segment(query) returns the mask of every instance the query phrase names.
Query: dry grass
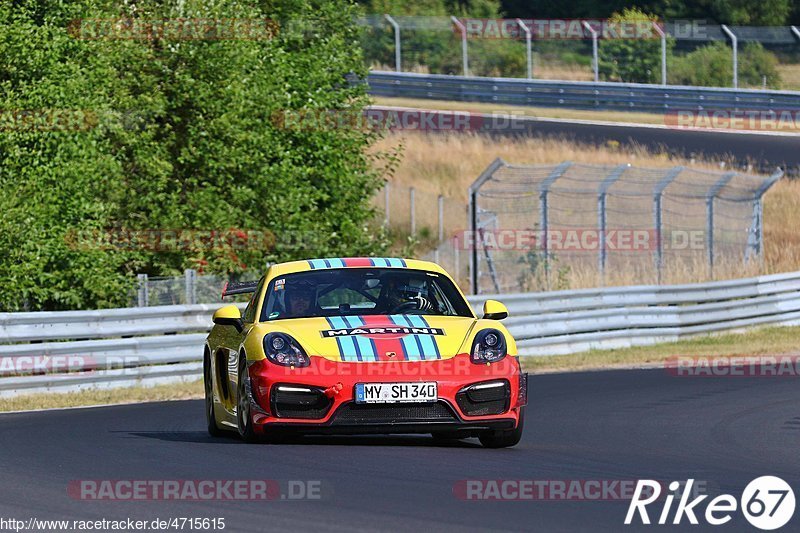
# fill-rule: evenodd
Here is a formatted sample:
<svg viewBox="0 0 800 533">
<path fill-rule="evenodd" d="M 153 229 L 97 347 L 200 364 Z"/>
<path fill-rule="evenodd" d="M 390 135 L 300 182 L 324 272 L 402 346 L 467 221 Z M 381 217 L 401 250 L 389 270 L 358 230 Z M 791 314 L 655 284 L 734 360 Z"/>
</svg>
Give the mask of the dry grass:
<svg viewBox="0 0 800 533">
<path fill-rule="evenodd" d="M 563 356 L 527 357 L 521 358 L 525 369 L 535 373 L 570 370 L 570 371 L 637 366 L 657 365 L 676 355 L 699 357 L 722 356 L 720 357 L 789 354 L 797 354 L 797 339 L 800 334 L 800 327 L 767 327 L 754 329 L 740 333 L 730 333 L 706 336 L 683 340 L 678 342 L 611 350 L 595 350 Z"/>
<path fill-rule="evenodd" d="M 105 389 L 94 389 L 76 392 L 62 393 L 40 393 L 0 399 L 0 412 L 98 405 L 136 403 L 158 401 L 197 399 L 203 397 L 203 384 L 201 379 L 196 381 L 185 382 L 149 387 L 140 387 Z"/>
<path fill-rule="evenodd" d="M 668 167 L 683 164 L 697 168 L 717 171 L 725 167 L 718 162 L 689 160 L 672 157 L 665 153 L 652 153 L 643 148 L 621 148 L 617 142 L 601 146 L 581 144 L 558 139 L 530 138 L 493 138 L 476 134 L 430 135 L 407 132 L 387 136 L 376 145 L 376 150 L 387 151 L 401 145 L 403 154 L 402 160 L 391 183 L 413 186 L 418 189 L 459 199 L 465 202 L 468 187 L 495 158 L 500 157 L 509 162 L 523 164 L 555 164 L 567 160 L 606 165 L 630 163 L 640 166 L 655 167 Z"/>
<path fill-rule="evenodd" d="M 546 60 L 535 56 L 534 61 L 533 76 L 535 79 L 554 80 L 577 81 L 593 81 L 594 75 L 591 66 L 585 66 L 574 64 L 568 64 L 550 60 Z"/>
<path fill-rule="evenodd" d="M 781 89 L 786 90 L 800 90 L 800 64 L 777 64 L 777 70 L 780 76 L 781 82 Z"/>
<path fill-rule="evenodd" d="M 688 165 L 694 168 L 718 171 L 728 166 L 725 162 L 679 159 L 664 153 L 652 153 L 643 148 L 621 149 L 619 145 L 593 146 L 556 139 L 530 138 L 492 138 L 475 134 L 431 135 L 406 132 L 387 136 L 375 147 L 381 151 L 402 145 L 402 159 L 391 181 L 393 188 L 401 190 L 412 185 L 418 190 L 417 199 L 442 194 L 465 206 L 467 188 L 496 156 L 512 163 L 527 164 L 554 164 L 567 160 L 609 165 L 629 163 L 644 167 L 670 167 L 676 165 Z M 737 262 L 728 264 L 717 262 L 713 279 L 728 279 L 770 273 L 800 270 L 800 234 L 795 229 L 800 225 L 800 181 L 782 180 L 764 196 L 765 261 L 763 265 L 756 261 L 747 265 Z M 647 260 L 625 269 L 611 270 L 604 282 L 600 279 L 593 263 L 588 261 L 585 268 L 574 263 L 560 281 L 560 288 L 584 288 L 605 285 L 623 285 L 655 282 L 655 274 L 648 271 L 651 261 Z M 672 264 L 665 268 L 663 283 L 703 282 L 710 279 L 702 250 L 692 261 L 678 265 Z M 397 204 L 392 214 L 393 223 L 402 225 L 401 216 L 407 216 L 407 206 Z M 447 234 L 464 228 L 466 218 L 459 214 L 446 229 Z M 449 258 L 444 264 L 452 270 Z"/>
</svg>

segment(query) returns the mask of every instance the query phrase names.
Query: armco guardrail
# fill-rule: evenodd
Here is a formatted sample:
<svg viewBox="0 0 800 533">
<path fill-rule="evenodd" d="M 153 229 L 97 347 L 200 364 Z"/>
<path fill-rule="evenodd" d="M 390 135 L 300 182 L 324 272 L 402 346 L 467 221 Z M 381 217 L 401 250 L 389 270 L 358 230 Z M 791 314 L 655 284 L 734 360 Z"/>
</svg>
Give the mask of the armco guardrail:
<svg viewBox="0 0 800 533">
<path fill-rule="evenodd" d="M 369 93 L 378 96 L 416 98 L 457 101 L 482 102 L 497 104 L 607 110 L 640 111 L 666 113 L 682 110 L 700 110 L 715 111 L 752 110 L 781 112 L 800 110 L 800 92 L 745 89 L 735 89 L 626 83 L 535 80 L 511 78 L 495 78 L 371 71 L 368 77 Z"/>
<path fill-rule="evenodd" d="M 220 304 L 197 304 L 138 308 L 80 311 L 16 313 L 0 313 L 0 397 L 35 391 L 67 391 L 95 387 L 100 388 L 140 384 L 147 385 L 197 379 L 202 373 L 202 350 L 205 337 L 211 326 L 211 315 Z"/>
<path fill-rule="evenodd" d="M 618 287 L 581 290 L 477 296 L 468 299 L 477 312 L 486 299 L 496 298 L 507 304 L 511 315 L 504 322 L 516 339 L 521 355 L 567 354 L 594 348 L 610 348 L 672 341 L 687 336 L 768 324 L 800 325 L 800 272 L 743 279 L 698 284 Z M 198 379 L 202 372 L 202 351 L 205 335 L 211 324 L 210 317 L 216 305 L 193 305 L 90 311 L 27 313 L 0 313 L 0 397 L 39 391 L 65 391 L 91 387 L 112 387 Z M 33 365 L 40 373 L 33 375 L 11 375 L 19 360 Z"/>
</svg>

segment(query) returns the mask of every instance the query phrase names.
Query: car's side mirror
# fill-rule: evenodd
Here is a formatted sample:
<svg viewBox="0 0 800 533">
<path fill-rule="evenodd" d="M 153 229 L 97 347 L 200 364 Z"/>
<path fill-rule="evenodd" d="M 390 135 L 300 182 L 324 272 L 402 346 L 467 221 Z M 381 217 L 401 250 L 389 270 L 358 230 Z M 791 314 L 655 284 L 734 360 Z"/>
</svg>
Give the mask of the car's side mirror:
<svg viewBox="0 0 800 533">
<path fill-rule="evenodd" d="M 508 317 L 508 308 L 502 303 L 495 300 L 486 300 L 483 306 L 484 319 L 498 320 L 502 320 Z"/>
<path fill-rule="evenodd" d="M 243 330 L 243 323 L 240 311 L 236 305 L 229 305 L 221 308 L 216 311 L 213 316 L 213 321 L 215 325 L 232 326 L 236 327 L 237 331 L 240 332 Z"/>
</svg>

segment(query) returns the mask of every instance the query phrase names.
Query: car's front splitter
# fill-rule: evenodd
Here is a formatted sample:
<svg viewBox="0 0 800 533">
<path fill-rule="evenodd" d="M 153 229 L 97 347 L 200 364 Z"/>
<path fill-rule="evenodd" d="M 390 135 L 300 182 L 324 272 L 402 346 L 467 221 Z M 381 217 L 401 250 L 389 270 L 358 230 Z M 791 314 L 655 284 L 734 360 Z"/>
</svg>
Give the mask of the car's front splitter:
<svg viewBox="0 0 800 533">
<path fill-rule="evenodd" d="M 427 361 L 347 362 L 332 361 L 321 357 L 311 357 L 311 365 L 304 368 L 281 367 L 265 360 L 253 362 L 249 365 L 252 393 L 256 405 L 251 414 L 256 432 L 291 430 L 306 433 L 416 433 L 445 432 L 459 430 L 467 434 L 488 430 L 513 429 L 518 424 L 520 409 L 525 402 L 525 394 L 520 395 L 521 375 L 517 359 L 509 356 L 498 362 L 486 365 L 472 363 L 468 354 L 461 354 L 452 358 Z M 360 383 L 410 383 L 431 381 L 437 382 L 438 400 L 435 404 L 427 403 L 356 404 L 355 399 L 355 384 Z M 460 408 L 457 398 L 459 392 L 472 385 L 482 383 L 507 383 L 508 399 L 503 409 L 495 414 L 472 416 Z M 291 393 L 296 389 L 302 395 L 302 389 L 313 390 L 316 397 L 309 396 L 309 402 L 324 398 L 309 413 L 308 409 L 298 418 L 298 412 L 282 413 L 276 404 L 276 386 Z"/>
</svg>

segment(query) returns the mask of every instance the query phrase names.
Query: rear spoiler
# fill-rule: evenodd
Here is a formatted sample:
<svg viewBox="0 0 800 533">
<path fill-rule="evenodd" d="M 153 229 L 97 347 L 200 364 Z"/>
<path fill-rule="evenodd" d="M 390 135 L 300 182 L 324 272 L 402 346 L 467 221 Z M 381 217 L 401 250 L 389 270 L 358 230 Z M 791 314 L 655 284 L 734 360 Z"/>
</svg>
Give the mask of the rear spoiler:
<svg viewBox="0 0 800 533">
<path fill-rule="evenodd" d="M 250 294 L 255 293 L 259 281 L 247 281 L 245 282 L 226 282 L 222 290 L 222 298 L 229 296 L 243 294 Z"/>
</svg>

